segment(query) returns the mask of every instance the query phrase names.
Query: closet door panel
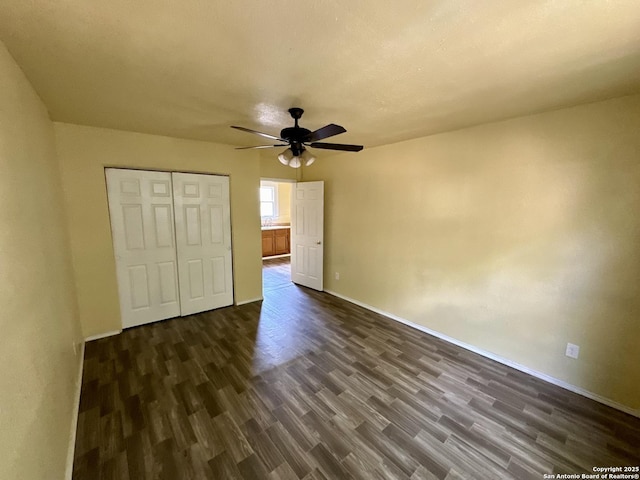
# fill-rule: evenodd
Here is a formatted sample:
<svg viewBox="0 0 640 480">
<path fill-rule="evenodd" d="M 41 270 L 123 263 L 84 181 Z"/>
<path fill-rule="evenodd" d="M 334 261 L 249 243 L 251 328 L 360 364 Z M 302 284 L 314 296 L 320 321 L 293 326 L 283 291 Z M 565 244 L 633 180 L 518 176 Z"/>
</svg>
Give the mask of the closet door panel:
<svg viewBox="0 0 640 480">
<path fill-rule="evenodd" d="M 173 204 L 170 173 L 120 169 L 106 169 L 110 217 L 116 264 L 121 315 L 124 328 L 135 326 L 180 315 L 174 229 Z"/>
<path fill-rule="evenodd" d="M 176 224 L 176 241 L 180 287 L 181 315 L 187 315 L 233 304 L 231 236 L 228 177 L 223 176 L 177 173 L 172 173 Z"/>
</svg>

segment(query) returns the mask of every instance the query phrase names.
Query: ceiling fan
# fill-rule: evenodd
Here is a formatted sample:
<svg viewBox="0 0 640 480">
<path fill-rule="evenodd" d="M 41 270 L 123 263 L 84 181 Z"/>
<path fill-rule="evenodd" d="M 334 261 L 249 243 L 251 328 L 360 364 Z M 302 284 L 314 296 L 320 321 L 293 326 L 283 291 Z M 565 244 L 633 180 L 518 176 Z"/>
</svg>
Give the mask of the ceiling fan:
<svg viewBox="0 0 640 480">
<path fill-rule="evenodd" d="M 237 149 L 256 149 L 280 147 L 284 146 L 289 147 L 278 156 L 279 162 L 294 168 L 299 168 L 303 162 L 308 166 L 314 162 L 315 158 L 305 147 L 356 152 L 363 150 L 363 145 L 340 144 L 319 142 L 321 140 L 346 132 L 343 127 L 335 124 L 330 124 L 314 131 L 309 130 L 299 126 L 298 122 L 305 110 L 295 107 L 288 110 L 295 122 L 295 126 L 282 129 L 279 137 L 238 126 L 230 127 L 243 131 L 281 142 L 279 144 L 248 147 L 237 147 Z"/>
</svg>

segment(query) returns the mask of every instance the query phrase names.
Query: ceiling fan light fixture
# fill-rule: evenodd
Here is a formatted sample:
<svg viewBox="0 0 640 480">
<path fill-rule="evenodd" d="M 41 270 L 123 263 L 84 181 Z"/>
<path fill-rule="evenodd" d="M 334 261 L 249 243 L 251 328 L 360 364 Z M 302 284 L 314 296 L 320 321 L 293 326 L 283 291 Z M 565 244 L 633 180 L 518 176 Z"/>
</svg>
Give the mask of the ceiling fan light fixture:
<svg viewBox="0 0 640 480">
<path fill-rule="evenodd" d="M 289 163 L 289 166 L 293 168 L 299 168 L 302 164 L 302 163 L 299 156 L 294 156 Z"/>
<path fill-rule="evenodd" d="M 289 148 L 278 155 L 278 160 L 284 165 L 290 165 L 291 160 L 295 157 L 294 156 L 292 150 Z"/>
<path fill-rule="evenodd" d="M 309 166 L 313 164 L 315 162 L 316 158 L 315 156 L 311 154 L 308 150 L 304 150 L 300 156 L 301 160 L 305 162 L 305 166 Z"/>
</svg>

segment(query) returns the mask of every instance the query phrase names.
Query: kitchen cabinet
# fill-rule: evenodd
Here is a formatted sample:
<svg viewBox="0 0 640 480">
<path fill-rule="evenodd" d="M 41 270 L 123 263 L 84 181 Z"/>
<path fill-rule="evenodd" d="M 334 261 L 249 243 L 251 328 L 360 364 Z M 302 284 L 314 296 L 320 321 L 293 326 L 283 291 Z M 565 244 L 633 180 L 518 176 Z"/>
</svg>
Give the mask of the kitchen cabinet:
<svg viewBox="0 0 640 480">
<path fill-rule="evenodd" d="M 262 230 L 262 256 L 265 257 L 276 255 L 290 254 L 290 228 L 284 228 L 270 227 Z"/>
<path fill-rule="evenodd" d="M 275 236 L 275 254 L 277 255 L 290 253 L 290 229 L 278 229 L 274 230 Z"/>
<path fill-rule="evenodd" d="M 275 255 L 275 234 L 274 230 L 262 230 L 262 255 L 263 257 Z"/>
</svg>

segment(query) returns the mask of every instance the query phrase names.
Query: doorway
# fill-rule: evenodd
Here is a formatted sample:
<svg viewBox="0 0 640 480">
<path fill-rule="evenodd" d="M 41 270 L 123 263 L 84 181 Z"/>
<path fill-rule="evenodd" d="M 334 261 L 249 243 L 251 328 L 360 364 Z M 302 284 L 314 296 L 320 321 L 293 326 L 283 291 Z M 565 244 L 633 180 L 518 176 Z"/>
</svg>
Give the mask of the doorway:
<svg viewBox="0 0 640 480">
<path fill-rule="evenodd" d="M 291 284 L 290 260 L 291 256 L 291 216 L 292 188 L 294 184 L 293 180 L 262 179 L 260 183 L 260 204 L 262 243 L 263 277 L 263 292 L 265 293 L 272 290 L 285 287 Z"/>
<path fill-rule="evenodd" d="M 289 283 L 293 283 L 323 292 L 324 236 L 324 181 L 301 182 L 268 180 L 262 180 L 260 188 L 260 203 L 262 230 L 263 286 L 263 293 L 272 288 L 273 275 L 265 275 L 265 268 L 278 267 L 280 274 L 275 276 L 280 287 L 284 268 L 288 268 Z M 277 258 L 286 258 L 288 262 L 271 262 Z"/>
</svg>

